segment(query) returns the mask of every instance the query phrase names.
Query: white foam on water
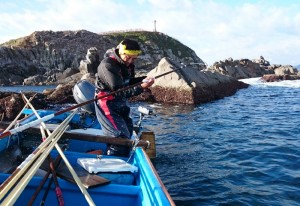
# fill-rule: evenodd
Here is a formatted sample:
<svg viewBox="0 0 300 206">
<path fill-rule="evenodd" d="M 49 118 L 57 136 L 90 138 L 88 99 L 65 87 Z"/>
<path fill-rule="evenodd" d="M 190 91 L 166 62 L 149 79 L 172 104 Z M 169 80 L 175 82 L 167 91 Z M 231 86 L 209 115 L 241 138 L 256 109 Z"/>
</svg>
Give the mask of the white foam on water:
<svg viewBox="0 0 300 206">
<path fill-rule="evenodd" d="M 241 81 L 250 85 L 257 86 L 262 86 L 279 87 L 285 87 L 296 88 L 300 88 L 300 80 L 287 80 L 275 82 L 263 82 L 260 77 L 256 78 L 241 79 L 238 81 Z"/>
</svg>

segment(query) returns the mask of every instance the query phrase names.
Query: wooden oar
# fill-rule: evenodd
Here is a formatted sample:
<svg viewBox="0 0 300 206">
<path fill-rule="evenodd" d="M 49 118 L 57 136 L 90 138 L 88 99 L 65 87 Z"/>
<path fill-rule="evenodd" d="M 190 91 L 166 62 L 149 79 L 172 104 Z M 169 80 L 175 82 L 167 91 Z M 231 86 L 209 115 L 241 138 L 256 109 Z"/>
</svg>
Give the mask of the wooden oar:
<svg viewBox="0 0 300 206">
<path fill-rule="evenodd" d="M 12 189 L 3 202 L 4 205 L 13 205 L 33 176 L 39 168 L 42 163 L 49 154 L 50 152 L 53 148 L 56 143 L 59 139 L 59 137 L 58 137 L 54 139 L 54 141 L 49 145 L 51 146 L 47 147 L 45 151 L 40 156 L 36 161 L 28 170 L 20 180 L 16 186 Z M 66 126 L 60 129 L 62 130 L 59 132 L 58 136 L 62 134 L 67 127 Z"/>
<path fill-rule="evenodd" d="M 64 202 L 61 189 L 60 188 L 58 183 L 56 174 L 55 169 L 55 167 L 52 159 L 49 154 L 49 156 L 48 156 L 51 172 L 52 170 L 52 176 L 53 182 L 54 182 L 56 187 L 55 190 L 59 205 L 62 206 L 64 205 Z M 46 126 L 44 122 L 42 122 L 40 126 L 40 130 L 42 135 L 42 141 L 44 141 L 46 140 L 46 136 L 45 131 L 46 130 L 48 135 L 51 135 L 51 133 Z M 39 115 L 33 106 L 29 101 L 25 95 L 26 94 L 21 93 L 22 97 L 26 104 L 30 105 L 29 106 L 32 110 L 38 119 L 42 118 Z"/>
<path fill-rule="evenodd" d="M 35 192 L 32 196 L 30 200 L 27 205 L 27 206 L 31 206 L 34 202 L 38 194 L 46 182 L 46 181 L 51 173 L 51 169 L 50 167 L 47 171 L 47 172 L 43 178 Z M 60 162 L 61 158 L 59 154 L 54 161 L 54 167 L 56 168 Z M 64 150 L 66 149 L 66 145 L 64 145 L 62 149 Z M 49 189 L 47 188 L 45 192 Z"/>
<path fill-rule="evenodd" d="M 55 193 L 58 201 L 58 205 L 61 206 L 65 205 L 64 204 L 63 194 L 60 187 L 57 179 L 57 175 L 55 167 L 56 167 L 53 162 L 50 156 L 50 154 L 48 157 L 50 168 L 52 172 L 52 179 L 51 179 L 52 181 L 50 181 L 48 186 L 47 189 L 48 192 L 51 186 L 51 182 L 53 181 L 54 182 L 55 186 Z M 44 196 L 46 197 L 43 197 L 43 202 L 45 202 L 47 195 Z M 49 192 L 45 193 L 46 194 L 49 194 L 47 193 Z"/>
<path fill-rule="evenodd" d="M 70 139 L 88 141 L 93 142 L 97 142 L 109 144 L 119 145 L 131 147 L 134 143 L 134 141 L 129 139 L 121 138 L 116 138 L 109 136 L 101 135 L 97 135 L 85 133 L 78 132 L 75 130 L 67 130 L 60 139 Z M 36 127 L 32 127 L 25 131 L 31 134 L 39 134 L 40 130 Z M 149 146 L 147 142 L 141 142 L 137 143 L 139 147 L 144 147 L 145 149 Z M 8 127 L 6 126 L 10 123 L 9 122 L 0 122 L 0 128 Z M 49 130 L 52 132 L 54 130 L 52 126 Z"/>
<path fill-rule="evenodd" d="M 61 149 L 58 144 L 56 144 L 54 145 L 57 150 L 64 161 L 66 165 L 73 177 L 73 178 L 77 184 L 79 188 L 85 197 L 88 203 L 92 205 L 94 205 L 94 203 L 92 199 L 86 190 L 78 176 L 73 168 L 69 162 Z M 30 102 L 28 103 L 31 108 L 38 119 L 42 119 L 41 118 L 31 103 Z M 44 122 L 41 122 L 41 126 L 43 126 L 50 135 L 48 136 L 51 136 L 51 133 L 47 128 Z M 24 95 L 24 99 L 28 101 L 26 97 Z M 55 172 L 53 174 L 56 178 L 56 174 Z M 61 198 L 58 200 L 62 202 L 61 197 L 58 198 Z M 55 178 L 54 181 L 55 183 Z M 58 186 L 57 189 L 59 188 Z M 51 170 L 53 171 L 55 170 Z M 59 191 L 58 192 L 59 194 Z"/>
<path fill-rule="evenodd" d="M 36 172 L 42 163 L 49 154 L 50 152 L 57 143 L 60 138 L 59 138 L 68 127 L 68 124 L 75 114 L 76 111 L 75 111 L 63 121 L 61 125 L 47 138 L 45 142 L 49 139 L 51 139 L 52 140 L 48 147 L 46 147 L 46 148 L 43 152 L 31 166 L 26 173 L 26 174 L 23 175 L 21 179 L 18 183 L 10 192 L 3 201 L 2 204 L 5 205 L 13 205 L 24 189 L 29 182 L 32 177 Z"/>
<path fill-rule="evenodd" d="M 68 126 L 68 122 L 70 121 L 72 116 L 74 116 L 75 112 L 74 112 L 64 120 L 64 122 L 54 130 L 52 134 L 34 150 L 17 168 L 0 186 L 0 198 L 1 200 L 4 196 L 10 189 L 27 170 L 32 164 L 32 163 L 36 161 L 36 160 L 42 152 L 43 153 L 53 140 L 59 134 L 61 129 Z"/>
<path fill-rule="evenodd" d="M 117 93 L 125 91 L 129 89 L 140 85 L 145 82 L 142 81 L 137 83 L 136 83 L 109 93 L 95 98 L 79 104 L 75 105 L 69 107 L 52 114 L 44 116 L 43 118 L 36 120 L 26 124 L 14 129 L 4 132 L 1 134 L 0 135 L 0 139 L 1 139 L 7 136 L 20 132 L 33 126 L 37 125 L 42 122 L 45 122 L 55 117 L 56 116 L 83 106 L 94 102 L 100 99 L 113 95 L 117 94 Z M 153 78 L 157 79 L 161 77 L 181 69 L 183 68 L 179 67 L 178 68 L 162 74 L 155 77 Z"/>
</svg>

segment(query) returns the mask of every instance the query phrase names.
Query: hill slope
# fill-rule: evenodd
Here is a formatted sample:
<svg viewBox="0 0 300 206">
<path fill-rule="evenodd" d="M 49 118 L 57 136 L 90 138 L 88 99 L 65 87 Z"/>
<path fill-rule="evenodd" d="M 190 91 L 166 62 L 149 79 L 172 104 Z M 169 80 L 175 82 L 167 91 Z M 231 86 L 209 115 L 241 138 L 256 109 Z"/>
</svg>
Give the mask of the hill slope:
<svg viewBox="0 0 300 206">
<path fill-rule="evenodd" d="M 56 80 L 54 73 L 65 71 L 67 68 L 78 69 L 81 60 L 85 60 L 87 51 L 90 47 L 96 47 L 101 60 L 106 50 L 116 46 L 125 38 L 129 38 L 137 40 L 142 47 L 143 53 L 136 63 L 137 71 L 142 70 L 146 72 L 154 68 L 163 57 L 168 57 L 183 62 L 194 62 L 203 63 L 203 61 L 196 55 L 194 51 L 173 38 L 161 33 L 156 32 L 142 31 L 121 32 L 100 34 L 93 33 L 85 30 L 77 31 L 60 31 L 56 32 L 50 31 L 37 31 L 28 36 L 8 41 L 0 46 L 0 85 L 13 85 L 22 84 L 24 79 L 30 76 L 40 74 L 48 77 L 46 80 L 50 83 Z M 3 77 L 5 73 L 6 78 Z"/>
</svg>

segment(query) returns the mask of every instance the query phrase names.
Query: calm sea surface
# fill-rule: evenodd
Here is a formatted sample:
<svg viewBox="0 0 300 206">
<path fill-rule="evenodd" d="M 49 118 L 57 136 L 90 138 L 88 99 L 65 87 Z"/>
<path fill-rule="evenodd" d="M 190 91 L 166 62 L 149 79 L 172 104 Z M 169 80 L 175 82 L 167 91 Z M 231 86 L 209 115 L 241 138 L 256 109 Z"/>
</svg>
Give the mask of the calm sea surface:
<svg viewBox="0 0 300 206">
<path fill-rule="evenodd" d="M 53 85 L 50 86 L 0 86 L 0 91 L 5 92 L 36 92 L 41 93 L 46 89 L 53 89 L 57 87 Z"/>
<path fill-rule="evenodd" d="M 155 131 L 157 147 L 157 157 L 153 162 L 163 182 L 177 205 L 300 205 L 300 81 L 286 81 L 278 83 L 260 83 L 258 79 L 248 79 L 244 82 L 251 84 L 249 88 L 240 90 L 233 96 L 209 103 L 196 106 L 152 104 L 147 106 L 152 106 L 157 116 L 147 117 L 143 123 L 145 128 Z M 134 109 L 138 104 L 132 104 Z"/>
<path fill-rule="evenodd" d="M 151 117 L 147 119 L 146 127 L 154 131 L 157 139 L 157 157 L 154 163 L 163 182 L 177 205 L 300 205 L 300 81 L 287 81 L 279 83 L 261 83 L 256 79 L 243 80 L 252 85 L 248 88 L 240 90 L 233 96 L 195 107 L 183 106 L 174 106 L 152 105 L 157 113 L 157 117 Z"/>
</svg>

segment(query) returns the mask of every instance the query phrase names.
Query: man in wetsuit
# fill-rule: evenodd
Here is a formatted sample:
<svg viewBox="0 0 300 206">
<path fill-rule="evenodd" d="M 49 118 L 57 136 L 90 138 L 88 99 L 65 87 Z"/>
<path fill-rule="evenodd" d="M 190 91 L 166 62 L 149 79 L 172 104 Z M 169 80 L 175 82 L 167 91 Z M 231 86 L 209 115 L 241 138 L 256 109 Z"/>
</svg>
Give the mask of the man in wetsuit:
<svg viewBox="0 0 300 206">
<path fill-rule="evenodd" d="M 135 40 L 125 39 L 115 48 L 108 50 L 105 54 L 103 59 L 98 67 L 96 77 L 96 91 L 97 97 L 100 97 L 111 92 L 125 87 L 135 82 L 141 81 L 142 79 L 134 78 L 135 74 L 134 69 L 134 62 L 141 52 L 140 46 Z M 133 132 L 133 122 L 129 115 L 130 113 L 130 108 L 127 99 L 133 96 L 141 94 L 143 90 L 151 86 L 154 82 L 154 78 L 146 77 L 142 84 L 130 88 L 126 90 L 104 98 L 99 99 L 96 103 L 96 112 L 97 118 L 101 125 L 103 131 L 105 135 L 121 138 L 126 138 L 130 139 Z M 124 146 L 108 145 L 107 151 L 107 155 L 127 156 L 131 152 L 129 148 Z"/>
</svg>

